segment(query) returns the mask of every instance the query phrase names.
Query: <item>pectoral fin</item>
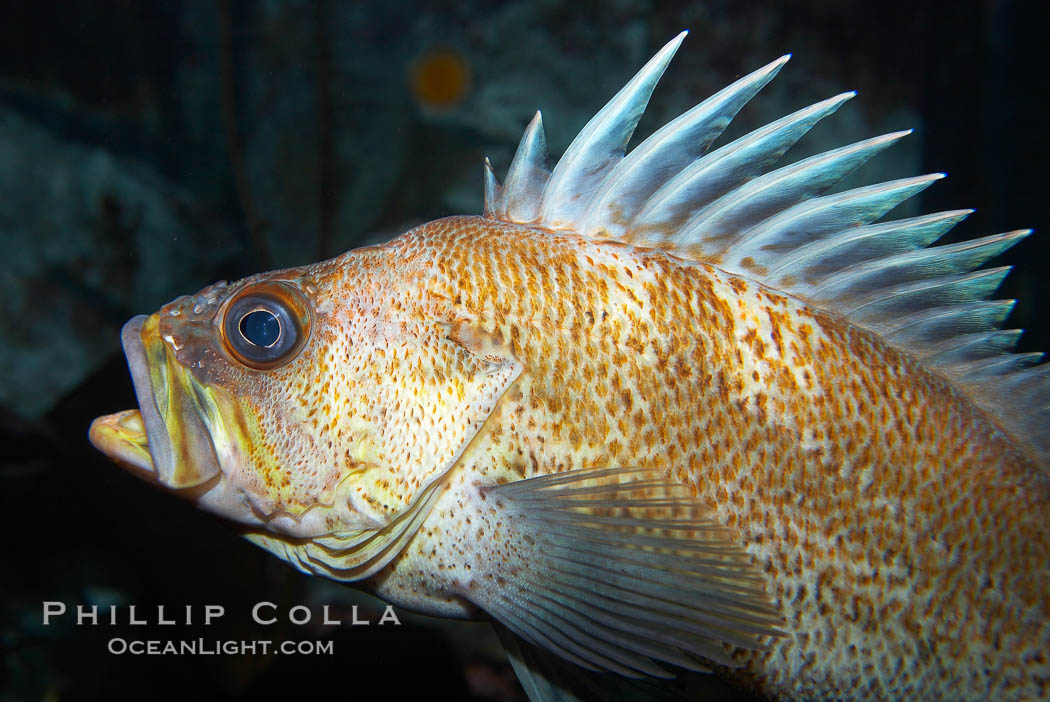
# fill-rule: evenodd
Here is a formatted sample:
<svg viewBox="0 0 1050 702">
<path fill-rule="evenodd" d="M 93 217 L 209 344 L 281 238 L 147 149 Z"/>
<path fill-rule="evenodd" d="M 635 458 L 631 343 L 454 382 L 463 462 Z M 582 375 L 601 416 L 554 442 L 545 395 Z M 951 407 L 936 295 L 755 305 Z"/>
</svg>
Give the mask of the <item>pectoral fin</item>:
<svg viewBox="0 0 1050 702">
<path fill-rule="evenodd" d="M 531 702 L 590 702 L 594 700 L 605 702 L 676 702 L 685 699 L 683 694 L 668 681 L 651 679 L 626 679 L 614 673 L 586 671 L 556 655 L 520 640 L 517 636 L 498 623 L 495 628 L 506 651 L 509 661 Z"/>
<path fill-rule="evenodd" d="M 635 468 L 569 472 L 479 490 L 479 508 L 496 520 L 500 538 L 492 572 L 476 576 L 462 592 L 520 638 L 592 671 L 613 671 L 633 678 L 642 675 L 670 677 L 662 662 L 693 670 L 705 670 L 704 661 L 733 667 L 725 645 L 761 650 L 769 637 L 778 635 L 779 616 L 771 605 L 762 576 L 729 530 L 717 524 L 705 508 L 695 502 L 689 488 Z"/>
</svg>

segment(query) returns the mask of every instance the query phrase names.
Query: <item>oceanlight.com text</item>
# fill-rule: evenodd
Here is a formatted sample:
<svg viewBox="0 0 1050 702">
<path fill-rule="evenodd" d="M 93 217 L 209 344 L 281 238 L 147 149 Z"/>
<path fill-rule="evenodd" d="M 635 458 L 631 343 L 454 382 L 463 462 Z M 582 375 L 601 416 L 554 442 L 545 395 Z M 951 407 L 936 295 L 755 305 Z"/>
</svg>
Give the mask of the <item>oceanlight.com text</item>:
<svg viewBox="0 0 1050 702">
<path fill-rule="evenodd" d="M 330 640 L 285 640 L 276 642 L 271 640 L 220 640 L 200 638 L 191 640 L 148 640 L 113 637 L 107 644 L 108 652 L 115 655 L 256 655 L 260 654 L 299 655 L 332 655 L 334 651 L 334 642 Z"/>
</svg>

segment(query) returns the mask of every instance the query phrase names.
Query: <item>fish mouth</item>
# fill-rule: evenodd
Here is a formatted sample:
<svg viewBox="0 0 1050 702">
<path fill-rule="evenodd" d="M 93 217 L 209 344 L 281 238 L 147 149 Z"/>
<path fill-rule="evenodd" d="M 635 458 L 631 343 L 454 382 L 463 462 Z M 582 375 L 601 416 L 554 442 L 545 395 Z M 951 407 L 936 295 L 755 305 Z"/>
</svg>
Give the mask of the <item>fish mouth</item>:
<svg viewBox="0 0 1050 702">
<path fill-rule="evenodd" d="M 142 477 L 153 480 L 170 489 L 180 490 L 199 487 L 222 475 L 214 444 L 205 417 L 216 414 L 208 393 L 192 375 L 180 367 L 157 332 L 156 319 L 140 315 L 133 318 L 122 329 L 122 341 L 139 406 L 138 410 L 128 410 L 96 419 L 89 430 L 89 438 L 98 449 Z"/>
<path fill-rule="evenodd" d="M 244 445 L 248 442 L 243 415 L 238 413 L 237 404 L 223 389 L 201 382 L 190 368 L 178 362 L 176 341 L 160 332 L 159 315 L 136 316 L 124 325 L 122 341 L 139 407 L 94 419 L 88 434 L 91 443 L 111 459 L 136 474 L 196 503 L 198 507 L 244 525 L 261 527 L 296 538 L 308 538 L 329 532 L 324 510 L 311 510 L 307 515 L 291 516 L 274 509 L 274 505 L 243 486 Z"/>
</svg>

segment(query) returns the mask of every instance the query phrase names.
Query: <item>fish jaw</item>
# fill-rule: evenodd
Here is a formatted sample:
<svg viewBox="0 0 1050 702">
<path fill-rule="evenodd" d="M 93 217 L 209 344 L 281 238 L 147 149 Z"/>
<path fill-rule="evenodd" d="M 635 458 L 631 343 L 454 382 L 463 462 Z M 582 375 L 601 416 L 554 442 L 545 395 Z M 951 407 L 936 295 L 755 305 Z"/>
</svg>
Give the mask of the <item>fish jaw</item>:
<svg viewBox="0 0 1050 702">
<path fill-rule="evenodd" d="M 148 317 L 140 315 L 129 321 L 122 330 L 122 341 L 140 409 L 127 410 L 95 419 L 89 431 L 89 438 L 93 445 L 118 464 L 139 476 L 196 503 L 202 508 L 243 524 L 259 527 L 263 522 L 243 492 L 223 473 L 222 463 L 236 463 L 238 437 L 229 432 L 223 417 L 227 412 L 219 392 L 200 381 L 180 365 L 159 332 L 158 315 Z"/>
<path fill-rule="evenodd" d="M 92 421 L 89 431 L 89 440 L 99 450 L 108 457 L 126 469 L 147 480 L 156 481 L 157 477 L 140 411 L 133 409 L 99 417 Z"/>
<path fill-rule="evenodd" d="M 214 323 L 208 311 L 190 316 L 189 311 L 201 302 L 201 296 L 180 298 L 153 315 L 133 317 L 122 329 L 122 341 L 139 408 L 97 418 L 89 431 L 90 442 L 110 459 L 144 479 L 196 504 L 199 508 L 248 527 L 261 527 L 283 538 L 311 538 L 331 532 L 331 504 L 321 502 L 299 513 L 291 513 L 252 485 L 251 475 L 258 468 L 250 455 L 259 432 L 254 409 L 246 393 L 231 393 L 220 381 L 224 367 L 199 363 L 201 354 L 216 358 L 215 348 L 208 348 Z M 385 523 L 363 514 L 341 514 L 341 526 L 348 529 L 378 529 Z"/>
</svg>

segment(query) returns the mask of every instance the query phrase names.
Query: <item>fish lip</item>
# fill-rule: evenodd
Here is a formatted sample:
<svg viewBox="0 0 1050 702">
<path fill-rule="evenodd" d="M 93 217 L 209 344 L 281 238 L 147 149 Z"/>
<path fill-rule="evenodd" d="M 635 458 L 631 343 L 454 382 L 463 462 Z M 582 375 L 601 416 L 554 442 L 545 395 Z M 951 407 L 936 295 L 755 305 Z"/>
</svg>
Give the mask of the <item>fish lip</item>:
<svg viewBox="0 0 1050 702">
<path fill-rule="evenodd" d="M 148 318 L 144 315 L 138 315 L 129 320 L 123 327 L 121 333 L 122 344 L 132 378 L 135 393 L 147 437 L 148 447 L 153 460 L 153 474 L 161 482 L 166 484 L 174 473 L 174 459 L 170 436 L 155 400 L 145 346 L 141 338 L 143 324 Z"/>
</svg>

